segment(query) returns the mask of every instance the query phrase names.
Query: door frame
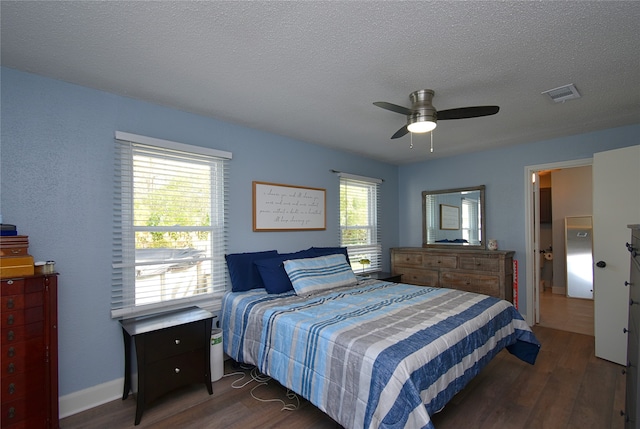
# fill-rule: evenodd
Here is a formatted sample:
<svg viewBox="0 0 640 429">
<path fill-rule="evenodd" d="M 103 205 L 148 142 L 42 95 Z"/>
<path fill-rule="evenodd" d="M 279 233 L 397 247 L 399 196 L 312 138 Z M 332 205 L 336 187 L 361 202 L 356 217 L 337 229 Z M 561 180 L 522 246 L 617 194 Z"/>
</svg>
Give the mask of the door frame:
<svg viewBox="0 0 640 429">
<path fill-rule="evenodd" d="M 534 174 L 538 180 L 538 173 L 541 171 L 589 166 L 593 166 L 593 158 L 585 158 L 574 160 L 564 161 L 526 166 L 524 167 L 525 201 L 525 221 L 526 277 L 525 284 L 527 285 L 526 292 L 526 314 L 525 319 L 528 324 L 532 326 L 539 322 L 539 296 L 540 292 L 539 287 L 539 283 L 535 279 L 539 277 L 534 273 L 539 273 L 540 267 L 539 248 L 535 238 L 539 227 L 539 204 L 534 204 L 534 198 L 540 198 L 535 193 L 535 186 L 532 180 Z"/>
</svg>

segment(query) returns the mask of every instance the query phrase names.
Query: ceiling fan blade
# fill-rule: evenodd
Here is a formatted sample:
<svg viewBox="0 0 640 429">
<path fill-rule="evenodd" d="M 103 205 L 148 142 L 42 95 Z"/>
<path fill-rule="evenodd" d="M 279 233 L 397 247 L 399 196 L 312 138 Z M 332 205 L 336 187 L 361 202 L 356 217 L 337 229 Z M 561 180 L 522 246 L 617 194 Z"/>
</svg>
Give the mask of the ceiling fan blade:
<svg viewBox="0 0 640 429">
<path fill-rule="evenodd" d="M 437 119 L 440 120 L 461 119 L 479 117 L 493 115 L 499 112 L 499 106 L 475 106 L 473 107 L 467 107 L 450 109 L 439 111 L 437 113 Z"/>
<path fill-rule="evenodd" d="M 408 133 L 409 133 L 409 131 L 406 125 L 405 125 L 396 132 L 391 138 L 392 139 L 396 139 L 402 137 Z"/>
<path fill-rule="evenodd" d="M 401 106 L 386 102 L 374 102 L 373 104 L 384 109 L 392 111 L 396 113 L 402 114 L 405 115 L 409 115 L 413 112 L 411 110 L 402 106 Z"/>
</svg>

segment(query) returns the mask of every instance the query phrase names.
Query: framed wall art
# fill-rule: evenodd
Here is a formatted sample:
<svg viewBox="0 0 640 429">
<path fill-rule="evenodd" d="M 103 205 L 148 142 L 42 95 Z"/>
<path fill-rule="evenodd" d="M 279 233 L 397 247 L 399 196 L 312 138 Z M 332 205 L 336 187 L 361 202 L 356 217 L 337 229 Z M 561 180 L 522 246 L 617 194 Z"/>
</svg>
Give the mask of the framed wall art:
<svg viewBox="0 0 640 429">
<path fill-rule="evenodd" d="M 253 181 L 253 231 L 326 230 L 326 189 Z"/>
<path fill-rule="evenodd" d="M 460 207 L 444 204 L 440 204 L 440 230 L 456 230 L 460 229 Z"/>
</svg>

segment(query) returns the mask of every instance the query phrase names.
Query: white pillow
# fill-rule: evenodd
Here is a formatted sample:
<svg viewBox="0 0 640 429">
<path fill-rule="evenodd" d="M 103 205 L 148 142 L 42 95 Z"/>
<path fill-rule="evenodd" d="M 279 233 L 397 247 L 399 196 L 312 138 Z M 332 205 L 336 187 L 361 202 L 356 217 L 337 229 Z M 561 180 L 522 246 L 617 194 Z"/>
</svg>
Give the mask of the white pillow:
<svg viewBox="0 0 640 429">
<path fill-rule="evenodd" d="M 300 259 L 284 261 L 284 268 L 287 273 L 297 295 L 311 295 L 319 292 L 338 287 L 351 285 L 357 283 L 357 279 L 350 266 L 347 262 L 344 254 L 335 254 L 321 257 Z"/>
</svg>

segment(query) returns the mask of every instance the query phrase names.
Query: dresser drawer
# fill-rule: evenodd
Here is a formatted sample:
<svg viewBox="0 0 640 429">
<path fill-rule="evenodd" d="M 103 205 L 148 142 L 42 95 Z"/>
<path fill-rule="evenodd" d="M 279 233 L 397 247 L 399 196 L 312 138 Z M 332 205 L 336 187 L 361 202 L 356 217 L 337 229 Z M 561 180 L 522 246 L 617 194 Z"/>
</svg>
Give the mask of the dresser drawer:
<svg viewBox="0 0 640 429">
<path fill-rule="evenodd" d="M 3 330 L 18 326 L 21 326 L 30 323 L 40 322 L 44 320 L 44 307 L 40 306 L 41 307 L 34 307 L 10 311 L 3 311 L 2 314 L 1 324 L 0 328 Z"/>
<path fill-rule="evenodd" d="M 29 394 L 42 390 L 42 377 L 45 375 L 41 372 L 34 372 L 30 371 L 8 376 L 3 376 L 1 384 L 1 394 L 2 402 L 6 402 L 21 398 Z"/>
<path fill-rule="evenodd" d="M 203 342 L 203 338 L 208 337 L 204 330 L 206 325 L 202 322 L 196 322 L 168 328 L 146 334 L 143 338 L 145 345 L 145 362 L 150 363 L 164 358 L 181 354 L 199 348 L 201 348 L 209 342 Z"/>
<path fill-rule="evenodd" d="M 12 344 L 43 336 L 44 330 L 44 321 L 39 321 L 39 322 L 15 326 L 2 330 L 1 338 L 2 338 L 1 342 L 3 345 L 8 344 Z"/>
<path fill-rule="evenodd" d="M 401 282 L 415 285 L 428 286 L 438 286 L 438 271 L 434 270 L 419 269 L 415 269 L 403 268 L 404 269 L 399 269 L 393 274 L 401 274 L 402 278 Z"/>
<path fill-rule="evenodd" d="M 459 268 L 465 270 L 485 271 L 494 272 L 498 271 L 500 267 L 500 261 L 495 258 L 480 257 L 468 256 L 460 256 Z M 505 266 L 505 271 L 508 269 L 510 272 L 510 268 Z"/>
<path fill-rule="evenodd" d="M 456 268 L 458 260 L 457 256 L 432 255 L 424 255 L 423 260 L 423 266 L 431 268 Z"/>
<path fill-rule="evenodd" d="M 499 278 L 495 276 L 474 274 L 458 272 L 442 272 L 440 279 L 440 285 L 441 287 L 461 290 L 493 296 L 500 296 Z"/>
<path fill-rule="evenodd" d="M 2 412 L 1 417 L 2 427 L 9 427 L 13 429 L 14 427 L 29 428 L 43 428 L 47 427 L 46 422 L 46 407 L 43 406 L 45 399 L 44 390 L 40 388 L 40 392 L 33 393 L 29 392 L 29 398 L 25 397 L 4 402 L 4 395 L 1 407 Z"/>
<path fill-rule="evenodd" d="M 21 279 L 12 279 L 4 280 L 0 281 L 0 293 L 2 296 L 9 295 L 16 295 L 24 293 L 25 280 L 20 278 Z"/>
<path fill-rule="evenodd" d="M 45 360 L 45 350 L 42 339 L 35 339 L 22 343 L 18 343 L 14 345 L 2 345 L 2 356 L 1 373 L 2 377 L 28 371 L 37 370 Z"/>
<path fill-rule="evenodd" d="M 392 264 L 396 266 L 415 267 L 422 267 L 423 255 L 419 253 L 403 252 L 394 252 L 393 257 Z"/>
</svg>

